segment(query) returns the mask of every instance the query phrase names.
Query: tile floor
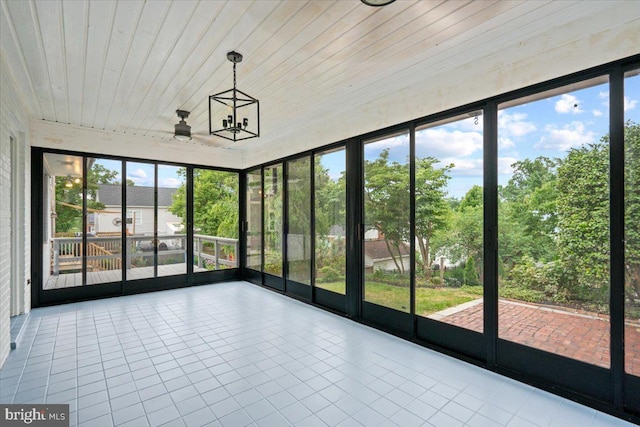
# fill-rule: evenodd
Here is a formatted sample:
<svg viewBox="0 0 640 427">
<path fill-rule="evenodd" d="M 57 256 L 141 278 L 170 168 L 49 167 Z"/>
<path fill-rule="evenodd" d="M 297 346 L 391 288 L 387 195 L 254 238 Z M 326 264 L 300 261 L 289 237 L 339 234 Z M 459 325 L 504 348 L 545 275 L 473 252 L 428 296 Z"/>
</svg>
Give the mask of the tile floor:
<svg viewBox="0 0 640 427">
<path fill-rule="evenodd" d="M 0 373 L 0 403 L 70 403 L 72 425 L 93 426 L 287 426 L 505 426 L 621 426 L 630 424 L 602 413 L 372 329 L 244 282 L 227 283 L 58 306 L 32 310 L 19 348 L 12 351 Z"/>
</svg>

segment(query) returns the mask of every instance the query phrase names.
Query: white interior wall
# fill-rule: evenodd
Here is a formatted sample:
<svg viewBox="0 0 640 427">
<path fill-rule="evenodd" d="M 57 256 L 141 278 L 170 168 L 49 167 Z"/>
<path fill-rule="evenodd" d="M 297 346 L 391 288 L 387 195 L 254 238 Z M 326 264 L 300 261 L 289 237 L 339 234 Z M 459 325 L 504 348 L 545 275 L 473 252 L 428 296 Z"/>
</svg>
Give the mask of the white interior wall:
<svg viewBox="0 0 640 427">
<path fill-rule="evenodd" d="M 4 362 L 10 350 L 10 315 L 28 312 L 30 308 L 30 287 L 27 283 L 30 279 L 30 164 L 31 166 L 28 127 L 28 115 L 21 99 L 15 91 L 15 83 L 7 71 L 5 53 L 0 49 L 0 368 Z M 15 167 L 19 172 L 14 194 L 17 198 L 16 206 L 12 208 L 12 182 L 11 171 Z M 16 239 L 21 243 L 17 249 L 12 246 L 12 231 L 17 234 Z M 19 293 L 13 296 L 18 305 L 11 310 L 12 288 Z M 16 163 L 12 163 L 12 151 L 10 141 L 11 137 L 15 138 L 15 152 L 13 158 Z M 19 250 L 17 258 L 20 265 L 12 266 L 12 255 Z M 12 267 L 16 273 L 15 282 L 12 283 Z M 12 227 L 12 222 L 19 224 L 18 228 Z"/>
<path fill-rule="evenodd" d="M 241 169 L 243 164 L 242 152 L 236 150 L 206 146 L 194 140 L 187 142 L 183 142 L 171 139 L 166 141 L 145 137 L 112 132 L 65 124 L 33 119 L 30 123 L 30 131 L 31 145 L 38 147 L 68 150 L 86 153 L 120 156 L 143 159 L 174 162 Z"/>
</svg>

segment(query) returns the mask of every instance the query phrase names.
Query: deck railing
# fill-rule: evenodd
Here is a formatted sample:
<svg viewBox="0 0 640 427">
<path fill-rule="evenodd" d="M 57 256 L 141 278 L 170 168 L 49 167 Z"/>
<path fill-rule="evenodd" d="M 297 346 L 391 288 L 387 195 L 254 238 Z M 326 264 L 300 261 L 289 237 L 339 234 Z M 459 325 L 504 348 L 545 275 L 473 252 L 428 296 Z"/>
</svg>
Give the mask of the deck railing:
<svg viewBox="0 0 640 427">
<path fill-rule="evenodd" d="M 234 239 L 203 235 L 194 235 L 194 264 L 202 268 L 212 267 L 217 270 L 223 267 L 238 267 L 237 257 L 239 246 L 238 240 Z M 87 236 L 87 245 L 86 262 L 88 271 L 98 271 L 121 270 L 123 261 L 121 236 Z M 52 274 L 56 274 L 82 271 L 83 253 L 82 237 L 61 237 L 51 239 L 51 268 Z M 154 252 L 153 237 L 147 236 L 126 236 L 127 247 L 125 265 L 127 269 L 134 268 L 153 262 Z M 158 264 L 166 263 L 187 262 L 186 239 L 186 234 L 158 236 Z"/>
</svg>

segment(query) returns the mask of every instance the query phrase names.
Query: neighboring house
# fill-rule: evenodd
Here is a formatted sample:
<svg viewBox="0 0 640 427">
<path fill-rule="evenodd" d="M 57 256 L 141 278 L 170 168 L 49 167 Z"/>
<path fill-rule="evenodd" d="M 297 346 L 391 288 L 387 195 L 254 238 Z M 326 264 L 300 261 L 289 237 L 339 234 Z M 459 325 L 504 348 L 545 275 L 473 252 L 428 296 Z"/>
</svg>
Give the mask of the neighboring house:
<svg viewBox="0 0 640 427">
<path fill-rule="evenodd" d="M 376 240 L 365 240 L 364 245 L 364 263 L 366 272 L 383 271 L 397 271 L 397 267 L 384 239 Z M 409 271 L 410 267 L 410 246 L 403 242 L 399 247 L 399 253 L 396 253 L 396 248 L 392 243 L 390 246 L 398 263 L 402 262 L 404 266 L 405 271 Z"/>
<path fill-rule="evenodd" d="M 134 235 L 154 235 L 154 187 L 138 186 L 127 186 L 126 215 L 126 222 L 127 234 Z M 120 224 L 123 219 L 122 206 L 122 195 L 120 185 L 101 184 L 97 192 L 97 201 L 105 205 L 103 212 L 95 214 L 94 225 L 96 233 L 112 233 L 121 231 Z M 176 192 L 177 188 L 170 188 L 158 187 L 158 235 L 171 235 L 184 232 L 181 218 L 172 214 L 169 209 L 173 202 L 173 196 Z"/>
</svg>

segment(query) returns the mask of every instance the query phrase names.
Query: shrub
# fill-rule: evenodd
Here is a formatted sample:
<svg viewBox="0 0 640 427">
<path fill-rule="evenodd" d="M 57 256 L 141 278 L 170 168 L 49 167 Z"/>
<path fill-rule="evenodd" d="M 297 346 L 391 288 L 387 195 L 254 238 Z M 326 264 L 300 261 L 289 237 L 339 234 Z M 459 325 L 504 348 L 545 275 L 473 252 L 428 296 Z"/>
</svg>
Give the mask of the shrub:
<svg viewBox="0 0 640 427">
<path fill-rule="evenodd" d="M 475 262 L 472 256 L 469 256 L 465 264 L 464 271 L 464 283 L 468 285 L 475 285 L 479 284 L 479 277 L 478 273 L 476 269 Z"/>
<path fill-rule="evenodd" d="M 522 261 L 513 267 L 508 282 L 508 287 L 515 288 L 522 290 L 531 290 L 540 292 L 548 299 L 560 302 L 565 300 L 567 292 L 562 288 L 561 284 L 563 281 L 563 272 L 555 262 L 541 263 L 537 263 L 529 256 L 523 256 Z"/>
<path fill-rule="evenodd" d="M 331 282 L 339 280 L 342 276 L 340 272 L 336 269 L 330 266 L 326 266 L 318 269 L 318 281 L 326 283 L 327 282 Z"/>
<path fill-rule="evenodd" d="M 463 281 L 455 277 L 446 277 L 445 275 L 444 282 L 445 286 L 452 287 L 460 287 L 463 285 Z"/>
</svg>

